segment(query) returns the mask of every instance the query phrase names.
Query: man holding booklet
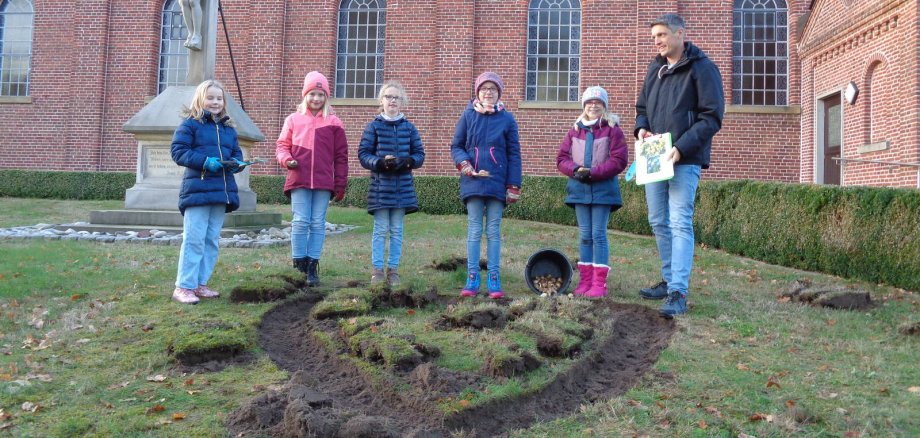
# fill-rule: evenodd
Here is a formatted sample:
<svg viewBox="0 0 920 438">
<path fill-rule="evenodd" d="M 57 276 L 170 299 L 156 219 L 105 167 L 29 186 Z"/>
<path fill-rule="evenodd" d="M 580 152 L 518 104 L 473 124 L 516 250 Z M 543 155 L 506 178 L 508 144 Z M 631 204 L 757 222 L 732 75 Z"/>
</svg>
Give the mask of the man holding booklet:
<svg viewBox="0 0 920 438">
<path fill-rule="evenodd" d="M 660 159 L 673 164 L 673 178 L 645 184 L 650 226 L 655 234 L 661 265 L 662 282 L 639 292 L 644 299 L 666 299 L 660 310 L 662 316 L 669 318 L 687 312 L 687 297 L 694 250 L 693 216 L 696 190 L 699 182 L 701 170 L 709 167 L 712 137 L 720 130 L 724 112 L 724 99 L 721 76 L 716 66 L 701 49 L 686 40 L 685 22 L 679 15 L 670 13 L 662 16 L 650 24 L 651 32 L 658 55 L 650 64 L 635 107 L 637 111 L 634 134 L 639 141 L 655 135 L 669 133 L 673 145 Z"/>
</svg>

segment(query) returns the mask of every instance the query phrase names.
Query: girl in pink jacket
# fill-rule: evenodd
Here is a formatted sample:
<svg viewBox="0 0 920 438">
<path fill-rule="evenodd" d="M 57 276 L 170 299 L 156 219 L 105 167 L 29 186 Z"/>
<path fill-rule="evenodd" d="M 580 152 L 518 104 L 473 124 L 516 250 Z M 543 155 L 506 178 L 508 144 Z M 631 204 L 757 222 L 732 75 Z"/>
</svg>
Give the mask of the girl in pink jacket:
<svg viewBox="0 0 920 438">
<path fill-rule="evenodd" d="M 290 198 L 293 212 L 291 237 L 293 266 L 307 275 L 308 286 L 317 286 L 319 282 L 317 268 L 325 236 L 326 212 L 331 198 L 338 202 L 344 198 L 347 184 L 348 161 L 348 147 L 343 124 L 333 113 L 328 103 L 330 90 L 327 78 L 319 72 L 313 71 L 306 75 L 302 92 L 303 101 L 298 107 L 298 111 L 289 115 L 286 119 L 276 144 L 276 157 L 278 162 L 288 170 L 284 186 L 284 194 Z"/>
</svg>

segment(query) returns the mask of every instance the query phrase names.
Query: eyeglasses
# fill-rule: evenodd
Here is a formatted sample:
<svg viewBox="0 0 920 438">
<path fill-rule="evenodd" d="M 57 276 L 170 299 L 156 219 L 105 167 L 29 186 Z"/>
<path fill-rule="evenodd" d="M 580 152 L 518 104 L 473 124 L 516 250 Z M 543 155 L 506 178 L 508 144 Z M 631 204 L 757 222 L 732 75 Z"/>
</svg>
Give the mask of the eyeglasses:
<svg viewBox="0 0 920 438">
<path fill-rule="evenodd" d="M 483 87 L 478 90 L 481 92 L 494 93 L 498 92 L 498 88 L 494 87 Z"/>
<path fill-rule="evenodd" d="M 396 101 L 400 100 L 400 96 L 394 95 L 383 95 L 384 99 L 390 101 Z"/>
</svg>

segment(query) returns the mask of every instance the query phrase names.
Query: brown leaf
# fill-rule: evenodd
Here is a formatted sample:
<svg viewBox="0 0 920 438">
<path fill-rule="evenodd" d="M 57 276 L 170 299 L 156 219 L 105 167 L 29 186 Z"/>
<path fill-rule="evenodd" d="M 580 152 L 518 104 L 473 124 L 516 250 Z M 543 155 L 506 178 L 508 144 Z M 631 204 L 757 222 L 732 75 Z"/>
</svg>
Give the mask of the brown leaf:
<svg viewBox="0 0 920 438">
<path fill-rule="evenodd" d="M 461 407 L 466 408 L 470 403 L 470 401 L 465 399 L 461 399 L 463 400 L 458 401 L 458 403 Z"/>
<path fill-rule="evenodd" d="M 123 388 L 129 385 L 130 382 L 125 382 L 121 383 L 117 383 L 110 385 L 105 389 L 109 390 Z"/>
<path fill-rule="evenodd" d="M 379 330 L 377 326 L 371 326 L 370 329 L 373 333 L 377 333 Z"/>
<path fill-rule="evenodd" d="M 781 386 L 777 381 L 776 383 L 774 376 L 770 376 L 768 379 L 766 386 L 767 388 L 774 387 L 778 388 L 780 390 Z"/>
<path fill-rule="evenodd" d="M 754 422 L 766 420 L 767 416 L 766 414 L 759 413 L 755 413 L 749 417 L 749 421 Z"/>
<path fill-rule="evenodd" d="M 413 309 L 407 309 L 406 313 L 410 316 L 414 315 L 417 312 Z"/>
<path fill-rule="evenodd" d="M 158 413 L 164 411 L 165 407 L 161 404 L 157 404 L 152 407 L 147 408 L 145 412 L 146 415 L 150 415 L 154 413 Z"/>
<path fill-rule="evenodd" d="M 707 406 L 705 409 L 706 412 L 718 418 L 722 418 L 722 414 L 721 413 L 718 409 L 713 406 Z"/>
<path fill-rule="evenodd" d="M 790 399 L 791 400 L 786 400 L 786 402 L 785 402 L 787 407 L 790 408 L 794 407 L 796 405 L 795 401 Z"/>
<path fill-rule="evenodd" d="M 782 297 L 778 297 L 776 301 L 780 303 L 786 303 L 791 301 L 791 297 L 785 296 L 780 296 Z"/>
<path fill-rule="evenodd" d="M 660 409 L 664 409 L 667 407 L 660 401 L 656 401 L 655 403 Z"/>
<path fill-rule="evenodd" d="M 189 386 L 193 385 L 194 383 L 194 379 L 190 379 L 192 378 L 188 379 L 184 382 L 184 385 Z"/>
<path fill-rule="evenodd" d="M 825 321 L 828 326 L 833 326 L 835 325 L 837 321 L 832 319 Z"/>
<path fill-rule="evenodd" d="M 704 419 L 700 419 L 697 424 L 700 429 L 706 429 L 708 426 Z"/>
<path fill-rule="evenodd" d="M 148 332 L 154 329 L 154 325 L 152 324 L 146 324 L 141 327 L 143 332 Z"/>
<path fill-rule="evenodd" d="M 185 414 L 180 412 L 177 412 L 173 414 L 172 419 L 176 421 L 180 421 L 186 418 L 186 416 Z"/>
<path fill-rule="evenodd" d="M 738 363 L 736 366 L 737 370 L 748 371 L 749 369 L 750 368 L 746 365 L 742 363 Z"/>
<path fill-rule="evenodd" d="M 79 294 L 74 294 L 70 296 L 71 301 L 76 301 L 82 298 L 85 295 Z"/>
</svg>

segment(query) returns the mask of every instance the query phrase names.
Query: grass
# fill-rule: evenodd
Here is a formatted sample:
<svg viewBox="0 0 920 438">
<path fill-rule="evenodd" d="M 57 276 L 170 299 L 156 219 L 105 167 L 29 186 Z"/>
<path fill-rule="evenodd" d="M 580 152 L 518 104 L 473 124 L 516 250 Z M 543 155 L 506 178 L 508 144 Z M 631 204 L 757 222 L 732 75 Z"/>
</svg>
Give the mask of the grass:
<svg viewBox="0 0 920 438">
<path fill-rule="evenodd" d="M 918 293 L 769 265 L 699 247 L 691 284 L 691 314 L 678 320 L 678 330 L 652 370 L 624 396 L 584 406 L 568 417 L 515 432 L 516 437 L 571 436 L 814 436 L 920 436 L 920 341 L 897 333 L 899 325 L 920 320 Z M 178 248 L 141 245 L 27 240 L 0 240 L 0 430 L 15 436 L 224 436 L 226 415 L 245 401 L 288 378 L 255 345 L 256 324 L 272 304 L 230 304 L 225 297 L 196 306 L 179 306 L 167 300 L 174 281 Z M 438 272 L 427 266 L 446 256 L 465 256 L 465 216 L 407 215 L 401 276 L 418 291 L 434 284 L 443 294 L 453 294 L 463 283 L 463 272 Z M 182 375 L 168 351 L 175 334 L 213 323 L 229 330 L 228 337 L 253 352 L 255 361 L 207 374 Z M 506 220 L 503 224 L 503 282 L 514 298 L 532 296 L 521 277 L 528 256 L 539 248 L 552 247 L 577 255 L 575 227 Z M 341 284 L 350 279 L 369 279 L 371 217 L 364 210 L 331 208 L 328 221 L 360 225 L 357 230 L 327 238 L 320 269 L 324 281 Z M 636 290 L 658 281 L 658 262 L 653 239 L 611 232 L 611 287 L 616 301 L 654 306 L 637 298 Z M 429 330 L 427 323 L 445 310 L 430 306 L 408 316 L 404 309 L 393 309 L 381 316 L 400 321 L 423 344 L 455 343 L 455 349 L 443 349 L 436 365 L 477 372 L 482 364 L 474 347 L 498 336 L 488 329 L 457 343 L 449 332 Z M 0 227 L 85 221 L 90 210 L 120 208 L 120 201 L 66 201 L 0 198 Z M 281 273 L 290 267 L 289 247 L 261 249 L 223 249 L 211 286 L 227 295 L 232 287 L 256 277 Z M 847 285 L 867 290 L 879 305 L 870 311 L 852 312 L 808 307 L 776 299 L 792 281 L 804 278 L 821 285 Z M 475 405 L 483 396 L 516 397 L 549 381 L 553 371 L 542 367 L 528 376 L 465 395 Z M 500 340 L 529 351 L 536 349 L 532 337 L 511 331 Z M 289 206 L 259 206 L 260 211 L 280 211 L 290 220 Z"/>
</svg>

